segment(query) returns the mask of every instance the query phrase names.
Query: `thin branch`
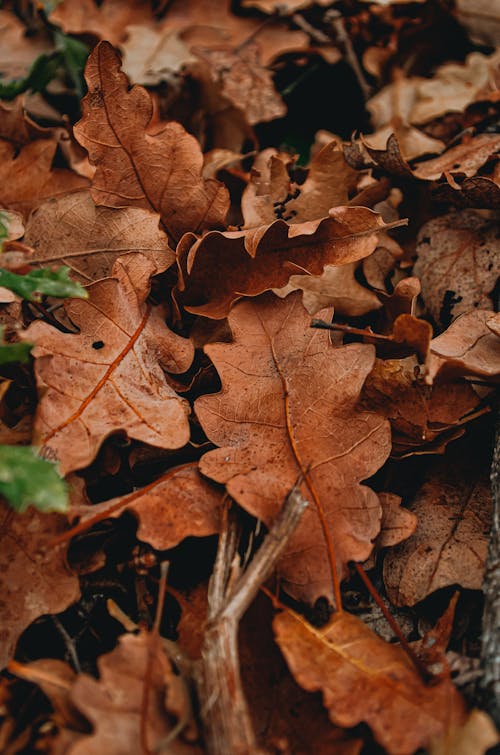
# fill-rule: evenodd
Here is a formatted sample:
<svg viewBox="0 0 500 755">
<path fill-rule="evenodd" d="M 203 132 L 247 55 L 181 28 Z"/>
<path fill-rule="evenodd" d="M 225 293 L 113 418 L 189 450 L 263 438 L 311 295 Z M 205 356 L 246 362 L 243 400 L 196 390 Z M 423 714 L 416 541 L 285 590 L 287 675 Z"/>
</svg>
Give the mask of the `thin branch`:
<svg viewBox="0 0 500 755">
<path fill-rule="evenodd" d="M 223 753 L 234 755 L 257 755 L 264 752 L 258 746 L 242 684 L 240 673 L 237 638 L 239 621 L 257 593 L 261 584 L 271 573 L 308 503 L 294 487 L 259 550 L 247 567 L 243 564 L 237 551 L 240 531 L 234 512 L 227 512 L 224 518 L 214 570 L 209 587 L 208 621 L 203 644 L 201 658 L 195 671 L 195 675 L 207 750 L 212 755 Z"/>
</svg>

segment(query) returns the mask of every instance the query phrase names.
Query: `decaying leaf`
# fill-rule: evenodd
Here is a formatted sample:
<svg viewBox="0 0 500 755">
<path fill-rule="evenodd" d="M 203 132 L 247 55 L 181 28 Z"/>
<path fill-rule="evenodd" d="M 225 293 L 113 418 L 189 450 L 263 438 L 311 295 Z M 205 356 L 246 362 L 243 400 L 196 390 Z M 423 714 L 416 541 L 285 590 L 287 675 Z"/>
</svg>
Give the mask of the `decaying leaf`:
<svg viewBox="0 0 500 755">
<path fill-rule="evenodd" d="M 275 617 L 273 624 L 276 640 L 294 677 L 305 690 L 322 692 L 324 704 L 334 724 L 349 728 L 365 721 L 369 725 L 377 742 L 391 755 L 410 755 L 420 748 L 425 748 L 445 737 L 451 728 L 461 725 L 465 719 L 465 706 L 460 696 L 448 678 L 433 686 L 427 686 L 422 680 L 403 650 L 398 646 L 384 642 L 357 618 L 344 612 L 335 614 L 327 625 L 319 629 L 307 624 L 301 616 L 288 610 Z"/>
<path fill-rule="evenodd" d="M 200 472 L 217 481 L 225 483 L 229 494 L 248 511 L 270 524 L 298 477 L 309 469 L 310 488 L 302 484 L 303 495 L 311 501 L 278 567 L 287 590 L 295 596 L 313 601 L 320 595 L 332 596 L 332 585 L 325 538 L 333 541 L 339 573 L 345 575 L 348 560 L 366 560 L 380 528 L 381 509 L 375 492 L 358 483 L 374 473 L 386 458 L 390 447 L 388 424 L 376 414 L 358 411 L 356 405 L 362 385 L 373 364 L 374 350 L 370 345 L 355 344 L 333 349 L 326 333 L 309 329 L 309 318 L 295 293 L 282 301 L 269 294 L 258 299 L 239 303 L 228 317 L 234 340 L 232 344 L 210 344 L 204 348 L 219 372 L 223 388 L 221 393 L 199 398 L 195 404 L 195 411 L 208 438 L 222 448 L 204 454 L 200 462 Z"/>
<path fill-rule="evenodd" d="M 86 674 L 79 674 L 71 690 L 70 697 L 73 704 L 93 725 L 94 733 L 81 739 L 71 750 L 72 755 L 97 755 L 104 752 L 114 755 L 135 755 L 143 749 L 144 737 L 151 748 L 158 746 L 168 735 L 180 718 L 187 716 L 186 723 L 190 720 L 188 690 L 181 678 L 176 676 L 157 636 L 143 632 L 138 635 L 127 634 L 121 637 L 118 645 L 111 653 L 101 656 L 98 662 L 100 676 L 99 681 Z M 167 745 L 174 755 L 201 755 L 200 748 L 177 737 Z M 147 708 L 143 710 L 146 683 L 148 685 Z"/>
<path fill-rule="evenodd" d="M 0 668 L 12 658 L 17 640 L 22 632 L 37 618 L 45 614 L 61 612 L 78 599 L 80 594 L 78 578 L 71 573 L 66 563 L 64 551 L 59 548 L 48 547 L 50 541 L 67 528 L 67 519 L 59 514 L 40 514 L 32 509 L 22 515 L 17 515 L 4 504 L 0 502 L 2 523 L 0 530 L 1 549 L 0 566 L 2 597 L 0 604 L 1 627 L 0 632 Z"/>
<path fill-rule="evenodd" d="M 151 211 L 130 207 L 119 209 L 96 207 L 88 191 L 84 190 L 45 202 L 32 213 L 28 222 L 24 241 L 35 250 L 30 258 L 30 264 L 49 265 L 69 265 L 72 277 L 84 283 L 100 280 L 111 275 L 114 263 L 118 257 L 140 253 L 153 263 L 155 273 L 162 272 L 176 260 L 173 251 L 169 248 L 166 236 L 158 227 L 159 216 Z"/>
<path fill-rule="evenodd" d="M 411 511 L 418 517 L 418 525 L 413 537 L 388 552 L 384 561 L 384 578 L 389 599 L 396 605 L 413 605 L 437 589 L 454 584 L 470 589 L 481 589 L 491 520 L 491 497 L 487 475 L 481 473 L 472 465 L 462 459 L 452 465 L 449 460 L 444 468 L 442 461 L 429 479 L 418 492 L 411 506 Z"/>
<path fill-rule="evenodd" d="M 177 248 L 179 270 L 178 299 L 188 311 L 216 319 L 225 318 L 232 304 L 241 296 L 255 296 L 269 289 L 284 286 L 297 267 L 319 275 L 327 264 L 341 265 L 366 257 L 377 247 L 378 231 L 386 228 L 379 215 L 366 208 L 358 207 L 339 207 L 331 210 L 328 217 L 292 225 L 283 220 L 276 220 L 272 225 L 255 228 L 247 231 L 209 232 L 199 239 L 193 234 L 186 234 Z"/>
<path fill-rule="evenodd" d="M 216 487 L 200 476 L 198 469 L 198 464 L 194 462 L 180 467 L 175 467 L 153 482 L 129 494 L 90 506 L 79 507 L 72 504 L 71 513 L 80 516 L 82 521 L 93 520 L 95 516 L 102 518 L 106 515 L 110 517 L 120 516 L 124 511 L 131 511 L 139 521 L 137 537 L 159 551 L 172 548 L 188 536 L 202 537 L 214 534 L 218 531 L 222 493 Z"/>
<path fill-rule="evenodd" d="M 457 318 L 445 332 L 431 341 L 430 351 L 426 364 L 426 381 L 431 383 L 437 378 L 441 380 L 464 376 L 477 376 L 496 381 L 500 376 L 500 336 L 498 332 L 498 317 L 487 310 L 476 310 L 466 313 Z"/>
<path fill-rule="evenodd" d="M 87 179 L 63 168 L 52 168 L 53 162 L 58 143 L 53 139 L 38 139 L 28 144 L 16 155 L 13 145 L 8 142 L 0 142 L 0 204 L 10 209 L 17 211 L 27 218 L 31 210 L 41 202 L 49 198 L 63 196 L 86 187 L 89 183 Z"/>
<path fill-rule="evenodd" d="M 166 380 L 163 370 L 176 373 L 185 371 L 191 363 L 193 351 L 190 342 L 172 333 L 164 324 L 160 315 L 145 302 L 154 265 L 139 254 L 131 262 L 127 257 L 117 260 L 113 272 L 115 277 L 105 279 L 89 286 L 89 300 L 69 302 L 65 305 L 66 315 L 81 329 L 79 334 L 64 334 L 44 322 L 33 323 L 25 332 L 25 339 L 36 344 L 33 353 L 40 399 L 35 420 L 35 438 L 48 458 L 59 460 L 63 473 L 84 467 L 92 461 L 104 439 L 113 432 L 124 431 L 130 437 L 164 448 L 181 448 L 189 439 L 188 410 L 186 402 L 177 396 Z"/>
<path fill-rule="evenodd" d="M 88 59 L 86 77 L 89 91 L 82 103 L 84 116 L 74 129 L 75 137 L 88 150 L 91 161 L 97 168 L 92 184 L 91 193 L 96 204 L 111 207 L 138 207 L 158 212 L 167 231 L 177 241 L 184 231 L 199 231 L 223 224 L 229 205 L 227 189 L 217 181 L 202 179 L 203 157 L 197 141 L 176 122 L 164 123 L 152 133 L 148 132 L 153 110 L 151 98 L 146 90 L 137 85 L 129 91 L 126 76 L 121 72 L 118 55 L 109 43 L 103 42 L 96 47 Z"/>
<path fill-rule="evenodd" d="M 426 306 L 436 322 L 446 325 L 458 315 L 476 308 L 485 309 L 492 308 L 491 293 L 496 284 L 499 274 L 498 262 L 500 251 L 497 223 L 485 219 L 472 210 L 458 212 L 453 212 L 430 221 L 421 227 L 417 242 L 417 250 L 418 258 L 414 268 L 415 275 L 421 279 L 422 293 Z"/>
</svg>

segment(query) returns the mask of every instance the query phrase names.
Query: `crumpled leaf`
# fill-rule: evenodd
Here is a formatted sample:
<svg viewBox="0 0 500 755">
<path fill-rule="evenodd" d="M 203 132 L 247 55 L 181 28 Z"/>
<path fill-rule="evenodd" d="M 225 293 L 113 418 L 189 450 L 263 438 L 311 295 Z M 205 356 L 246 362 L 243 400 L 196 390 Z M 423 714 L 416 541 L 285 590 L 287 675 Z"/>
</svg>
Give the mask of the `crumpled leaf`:
<svg viewBox="0 0 500 755">
<path fill-rule="evenodd" d="M 467 414 L 475 409 L 480 402 L 480 398 L 466 382 L 451 382 L 439 383 L 431 387 L 416 377 L 417 360 L 413 357 L 402 359 L 377 360 L 363 387 L 361 397 L 362 405 L 367 409 L 375 410 L 388 418 L 391 423 L 393 447 L 392 453 L 397 456 L 412 453 L 433 452 L 434 448 L 432 444 L 439 438 L 444 435 L 443 441 L 448 437 L 449 432 L 460 428 Z M 441 446 L 436 451 L 442 452 Z"/>
<path fill-rule="evenodd" d="M 99 681 L 84 673 L 78 676 L 71 690 L 70 699 L 77 708 L 93 724 L 93 732 L 76 743 L 71 749 L 71 755 L 96 755 L 105 752 L 109 755 L 135 755 L 142 750 L 142 711 L 145 681 L 149 673 L 149 685 L 148 704 L 144 723 L 148 745 L 154 750 L 173 728 L 177 720 L 183 716 L 189 703 L 189 694 L 181 678 L 174 673 L 171 663 L 165 654 L 158 637 L 142 631 L 139 635 L 126 634 L 121 636 L 116 649 L 98 659 Z M 201 755 L 200 747 L 185 741 L 182 734 L 168 744 L 169 751 L 174 755 Z"/>
<path fill-rule="evenodd" d="M 430 351 L 426 364 L 426 381 L 431 384 L 437 377 L 441 380 L 464 376 L 477 376 L 496 381 L 500 376 L 500 335 L 498 331 L 498 315 L 493 315 L 489 310 L 475 310 L 466 313 L 457 318 L 445 332 L 431 341 Z"/>
<path fill-rule="evenodd" d="M 89 183 L 87 179 L 63 168 L 51 168 L 58 144 L 56 139 L 38 139 L 28 144 L 16 155 L 12 144 L 0 140 L 0 204 L 4 206 L 18 211 L 27 219 L 31 210 L 41 202 L 51 197 L 62 196 L 86 187 Z"/>
<path fill-rule="evenodd" d="M 30 505 L 42 512 L 52 512 L 65 513 L 68 508 L 68 489 L 65 482 L 58 473 L 57 468 L 52 462 L 40 458 L 33 447 L 0 445 L 0 492 L 16 512 L 24 513 Z"/>
<path fill-rule="evenodd" d="M 414 267 L 414 274 L 420 278 L 423 298 L 427 308 L 437 323 L 447 326 L 455 317 L 476 308 L 484 309 L 493 308 L 491 294 L 496 284 L 499 272 L 497 263 L 500 253 L 497 224 L 493 220 L 485 219 L 471 209 L 460 212 L 455 211 L 429 221 L 421 227 L 417 240 L 417 261 Z"/>
<path fill-rule="evenodd" d="M 131 261 L 126 257 L 116 261 L 112 277 L 90 285 L 88 301 L 75 301 L 65 304 L 66 315 L 80 330 L 79 334 L 62 333 L 46 323 L 34 322 L 25 332 L 24 338 L 34 343 L 35 372 L 40 395 L 35 421 L 35 438 L 46 457 L 59 460 L 63 473 L 84 467 L 92 461 L 104 439 L 112 433 L 121 430 L 131 437 L 161 448 L 180 448 L 189 440 L 188 405 L 169 385 L 162 368 L 173 373 L 186 371 L 192 361 L 193 349 L 190 342 L 174 334 L 167 328 L 159 314 L 145 303 L 154 266 L 140 254 Z"/>
<path fill-rule="evenodd" d="M 154 109 L 148 92 L 138 85 L 128 91 L 127 77 L 121 72 L 118 54 L 108 42 L 101 42 L 89 56 L 85 74 L 89 91 L 82 102 L 83 118 L 74 128 L 75 137 L 88 150 L 91 163 L 97 167 L 92 184 L 91 193 L 96 204 L 111 207 L 137 207 L 158 212 L 167 231 L 176 241 L 186 230 L 199 231 L 223 224 L 229 205 L 228 191 L 219 181 L 202 179 L 203 157 L 196 139 L 187 133 L 179 123 L 169 122 L 155 128 L 154 134 L 148 131 Z"/>
<path fill-rule="evenodd" d="M 204 537 L 218 532 L 222 492 L 199 475 L 197 461 L 170 469 L 159 478 L 127 495 L 111 499 L 98 504 L 80 507 L 72 504 L 71 513 L 80 515 L 82 521 L 91 520 L 96 516 L 100 518 L 120 516 L 124 511 L 130 511 L 139 521 L 137 533 L 138 539 L 161 551 L 176 547 L 185 537 Z"/>
<path fill-rule="evenodd" d="M 140 0 L 104 0 L 98 3 L 93 0 L 82 0 L 77 5 L 71 0 L 65 0 L 59 2 L 49 15 L 50 22 L 61 27 L 67 34 L 92 34 L 100 39 L 106 39 L 112 44 L 119 44 L 125 38 L 127 26 L 135 24 L 146 24 L 153 21 L 153 15 L 149 6 Z"/>
<path fill-rule="evenodd" d="M 81 284 L 69 278 L 70 267 L 63 266 L 56 270 L 43 269 L 30 271 L 24 275 L 19 275 L 4 269 L 0 267 L 0 285 L 12 291 L 28 301 L 38 301 L 42 295 L 46 295 L 61 298 L 69 297 L 86 299 L 88 294 Z"/>
<path fill-rule="evenodd" d="M 27 224 L 24 242 L 35 249 L 29 264 L 64 264 L 69 266 L 73 278 L 86 284 L 110 276 L 117 257 L 140 253 L 154 263 L 156 273 L 162 272 L 174 262 L 176 256 L 170 248 L 165 234 L 158 228 L 159 216 L 147 210 L 129 207 L 121 209 L 96 207 L 88 191 L 84 191 L 47 201 L 38 207 L 31 215 Z"/>
<path fill-rule="evenodd" d="M 467 589 L 481 589 L 491 523 L 492 507 L 488 477 L 468 460 L 460 457 L 459 461 L 446 459 L 446 466 L 440 461 L 426 483 L 422 486 L 411 505 L 411 510 L 418 518 L 417 530 L 410 539 L 390 550 L 384 559 L 384 579 L 389 600 L 396 605 L 413 605 L 436 590 L 449 585 L 458 584 Z"/>
<path fill-rule="evenodd" d="M 1 542 L 0 575 L 2 598 L 0 605 L 0 668 L 12 658 L 18 637 L 31 622 L 42 615 L 61 612 L 78 599 L 80 594 L 78 578 L 69 571 L 63 550 L 46 546 L 67 528 L 67 519 L 59 514 L 42 514 L 32 509 L 23 515 L 18 515 L 5 505 L 0 503 L 1 514 L 0 537 Z"/>
<path fill-rule="evenodd" d="M 375 492 L 359 483 L 373 474 L 387 457 L 390 447 L 388 424 L 376 414 L 358 411 L 356 405 L 362 385 L 373 364 L 374 351 L 372 346 L 357 343 L 333 349 L 326 333 L 309 329 L 309 318 L 295 293 L 282 301 L 269 294 L 258 299 L 237 304 L 228 317 L 235 342 L 228 344 L 209 344 L 204 348 L 219 372 L 223 387 L 221 393 L 199 398 L 195 403 L 195 411 L 207 437 L 221 448 L 204 454 L 200 462 L 200 472 L 225 485 L 229 494 L 245 509 L 270 525 L 297 478 L 309 468 L 311 489 L 302 484 L 301 492 L 310 502 L 277 568 L 287 590 L 296 597 L 313 601 L 322 594 L 331 598 L 332 586 L 325 537 L 333 541 L 339 574 L 345 575 L 348 560 L 366 560 L 380 528 L 381 509 Z M 323 509 L 328 533 L 323 532 L 318 507 Z"/>
<path fill-rule="evenodd" d="M 284 297 L 294 290 L 301 290 L 303 294 L 303 305 L 310 315 L 315 315 L 321 309 L 333 306 L 336 315 L 361 316 L 382 307 L 382 303 L 375 293 L 363 286 L 356 280 L 355 273 L 358 265 L 354 262 L 339 266 L 327 265 L 321 275 L 291 275 L 287 285 L 281 289 L 273 289 L 278 296 Z"/>
<path fill-rule="evenodd" d="M 378 242 L 378 231 L 386 228 L 378 214 L 364 207 L 338 207 L 332 209 L 328 217 L 292 225 L 280 219 L 271 224 L 246 231 L 210 232 L 198 239 L 193 233 L 185 234 L 177 249 L 180 276 L 177 298 L 188 311 L 215 319 L 221 319 L 226 316 L 232 305 L 240 296 L 255 296 L 271 288 L 279 288 L 287 283 L 291 274 L 298 268 L 319 275 L 327 264 L 341 265 L 361 259 L 372 253 Z"/>
<path fill-rule="evenodd" d="M 276 640 L 295 679 L 306 691 L 322 691 L 324 704 L 333 723 L 343 727 L 352 727 L 364 721 L 369 725 L 377 742 L 391 755 L 411 755 L 420 748 L 427 748 L 435 741 L 444 738 L 451 728 L 461 725 L 465 719 L 465 705 L 449 678 L 433 686 L 425 684 L 400 646 L 384 642 L 356 617 L 344 612 L 334 614 L 328 624 L 319 629 L 310 625 L 299 615 L 288 610 L 274 617 L 273 625 Z"/>
</svg>

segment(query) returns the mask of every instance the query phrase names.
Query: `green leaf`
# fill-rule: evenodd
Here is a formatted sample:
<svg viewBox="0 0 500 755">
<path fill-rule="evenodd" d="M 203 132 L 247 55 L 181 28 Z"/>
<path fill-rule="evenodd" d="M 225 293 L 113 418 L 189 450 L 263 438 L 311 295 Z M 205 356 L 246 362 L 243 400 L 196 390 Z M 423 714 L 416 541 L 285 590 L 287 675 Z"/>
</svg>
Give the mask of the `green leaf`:
<svg viewBox="0 0 500 755">
<path fill-rule="evenodd" d="M 54 79 L 62 62 L 62 53 L 48 55 L 42 54 L 34 61 L 28 74 L 25 78 L 6 81 L 0 80 L 0 98 L 7 100 L 13 99 L 18 95 L 25 91 L 30 90 L 35 92 L 39 92 L 44 90 L 49 82 Z"/>
<path fill-rule="evenodd" d="M 25 275 L 19 275 L 0 268 L 0 285 L 12 291 L 28 301 L 39 301 L 41 294 L 61 298 L 69 297 L 74 298 L 88 298 L 88 294 L 81 284 L 74 281 L 69 278 L 70 267 L 62 266 L 56 271 L 45 269 L 34 270 Z"/>
<path fill-rule="evenodd" d="M 86 88 L 83 74 L 85 66 L 89 53 L 89 47 L 82 42 L 72 37 L 65 34 L 59 30 L 54 30 L 54 38 L 57 50 L 62 54 L 65 68 L 73 83 L 76 93 L 80 99 L 84 96 Z"/>
<path fill-rule="evenodd" d="M 5 211 L 0 211 L 0 242 L 8 238 L 8 229 L 9 223 L 8 219 L 8 215 Z"/>
<path fill-rule="evenodd" d="M 29 361 L 30 354 L 33 344 L 22 342 L 24 343 L 16 343 L 10 344 L 0 343 L 0 365 L 15 362 L 25 363 Z"/>
<path fill-rule="evenodd" d="M 31 505 L 43 512 L 66 512 L 68 508 L 68 486 L 58 473 L 56 465 L 37 456 L 36 451 L 33 447 L 0 445 L 0 492 L 7 500 L 11 507 L 19 513 L 24 512 Z"/>
</svg>

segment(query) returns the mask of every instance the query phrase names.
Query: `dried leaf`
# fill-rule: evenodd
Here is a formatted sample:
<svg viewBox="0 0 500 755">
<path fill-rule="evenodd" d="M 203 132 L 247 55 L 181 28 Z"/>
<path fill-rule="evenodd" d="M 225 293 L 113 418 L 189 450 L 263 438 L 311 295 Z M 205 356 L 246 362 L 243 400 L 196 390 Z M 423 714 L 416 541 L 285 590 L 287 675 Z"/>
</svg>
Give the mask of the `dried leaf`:
<svg viewBox="0 0 500 755">
<path fill-rule="evenodd" d="M 385 228 L 379 215 L 364 207 L 339 207 L 331 210 L 329 217 L 292 225 L 280 219 L 269 225 L 245 231 L 229 232 L 209 232 L 199 239 L 193 234 L 185 234 L 177 250 L 180 277 L 177 297 L 188 311 L 216 319 L 225 318 L 233 303 L 241 296 L 255 296 L 271 288 L 279 288 L 287 283 L 291 273 L 298 267 L 319 275 L 327 264 L 345 264 L 367 256 L 377 247 L 378 231 Z"/>
<path fill-rule="evenodd" d="M 384 492 L 379 494 L 379 500 L 382 507 L 382 513 L 381 530 L 376 542 L 377 549 L 393 546 L 407 539 L 414 533 L 417 526 L 417 516 L 412 512 L 401 506 L 401 497 L 392 493 Z"/>
<path fill-rule="evenodd" d="M 112 44 L 118 44 L 125 38 L 128 26 L 135 24 L 146 24 L 153 21 L 153 15 L 149 6 L 140 0 L 103 0 L 103 2 L 94 2 L 94 0 L 82 0 L 76 5 L 70 0 L 63 0 L 56 4 L 49 16 L 51 23 L 61 27 L 67 34 L 92 34 L 99 39 L 106 39 Z"/>
<path fill-rule="evenodd" d="M 276 640 L 295 679 L 305 690 L 322 692 L 324 704 L 334 724 L 344 727 L 352 727 L 364 721 L 369 725 L 377 742 L 391 755 L 410 755 L 420 748 L 425 748 L 442 739 L 452 728 L 461 725 L 465 718 L 465 705 L 449 679 L 444 680 L 435 686 L 428 686 L 423 682 L 403 650 L 394 644 L 386 643 L 373 633 L 357 618 L 344 612 L 335 614 L 327 625 L 319 629 L 307 624 L 302 617 L 288 610 L 275 617 L 273 624 Z"/>
<path fill-rule="evenodd" d="M 26 219 L 32 209 L 44 200 L 53 197 L 63 196 L 86 187 L 89 183 L 87 179 L 66 169 L 58 168 L 51 168 L 58 144 L 55 139 L 40 139 L 27 144 L 16 156 L 13 145 L 7 142 L 0 142 L 0 204 L 13 210 L 18 210 Z"/>
<path fill-rule="evenodd" d="M 4 504 L 0 504 L 2 521 L 0 535 L 2 543 L 0 565 L 2 600 L 0 604 L 0 640 L 0 668 L 12 658 L 18 637 L 35 619 L 45 614 L 61 612 L 80 597 L 78 578 L 72 574 L 67 566 L 64 552 L 59 548 L 47 547 L 48 543 L 67 528 L 66 518 L 58 514 L 40 514 L 32 509 L 22 515 L 17 515 Z"/>
<path fill-rule="evenodd" d="M 221 491 L 200 476 L 197 461 L 182 466 L 169 469 L 164 475 L 145 486 L 127 495 L 111 499 L 101 503 L 82 507 L 72 505 L 72 513 L 81 515 L 82 521 L 93 520 L 96 515 L 100 518 L 106 514 L 110 517 L 120 516 L 124 511 L 131 511 L 139 522 L 137 533 L 138 539 L 149 544 L 157 550 L 166 550 L 174 547 L 188 536 L 202 537 L 218 533 L 219 526 Z"/>
<path fill-rule="evenodd" d="M 0 60 L 0 77 L 5 80 L 25 78 L 34 62 L 40 55 L 53 50 L 48 38 L 44 38 L 39 35 L 35 37 L 26 37 L 27 29 L 15 14 L 7 10 L 0 10 L 0 34 L 2 41 Z"/>
<path fill-rule="evenodd" d="M 473 137 L 465 138 L 462 143 L 446 151 L 438 157 L 420 163 L 414 168 L 413 173 L 416 177 L 425 180 L 436 180 L 446 173 L 462 173 L 469 178 L 475 176 L 478 171 L 488 160 L 497 155 L 500 150 L 500 135 L 485 133 Z"/>
<path fill-rule="evenodd" d="M 222 448 L 204 454 L 200 462 L 201 473 L 225 484 L 230 495 L 248 511 L 269 524 L 275 517 L 286 496 L 301 473 L 310 468 L 311 490 L 302 485 L 302 494 L 311 501 L 279 565 L 279 572 L 288 591 L 295 596 L 312 601 L 321 595 L 331 596 L 332 587 L 325 537 L 332 538 L 339 572 L 345 576 L 347 561 L 367 559 L 380 526 L 381 512 L 377 497 L 369 488 L 358 484 L 376 471 L 387 457 L 390 442 L 387 423 L 374 413 L 359 412 L 356 405 L 362 385 L 373 364 L 373 347 L 359 343 L 333 349 L 326 333 L 309 329 L 309 317 L 293 293 L 283 301 L 268 294 L 256 300 L 239 303 L 228 317 L 235 341 L 230 344 L 212 344 L 204 347 L 220 374 L 223 387 L 222 393 L 199 398 L 195 403 L 196 414 L 209 439 Z M 323 508 L 328 534 L 323 531 L 318 510 L 319 504 Z"/>
<path fill-rule="evenodd" d="M 138 635 L 127 634 L 120 637 L 118 646 L 110 653 L 98 658 L 99 677 L 99 681 L 86 674 L 80 674 L 73 685 L 70 696 L 72 703 L 91 721 L 94 730 L 92 734 L 81 739 L 71 750 L 71 755 L 100 755 L 105 752 L 109 755 L 135 755 L 143 750 L 142 719 L 144 715 L 145 736 L 149 747 L 153 750 L 167 737 L 180 713 L 175 702 L 179 695 L 178 688 L 184 683 L 175 675 L 170 662 L 164 653 L 157 637 L 143 632 Z M 200 749 L 178 737 L 168 744 L 169 750 L 173 755 L 201 755 Z M 142 712 L 144 689 L 149 672 L 149 690 L 147 711 Z M 188 706 L 188 693 L 187 688 L 184 692 L 184 705 Z"/>
<path fill-rule="evenodd" d="M 187 230 L 199 231 L 223 224 L 229 205 L 228 191 L 220 182 L 202 179 L 203 157 L 197 141 L 175 122 L 163 124 L 152 133 L 148 132 L 153 110 L 151 98 L 146 90 L 136 85 L 129 92 L 125 75 L 121 73 L 118 55 L 109 43 L 103 42 L 98 45 L 89 57 L 86 69 L 86 78 L 89 91 L 82 103 L 83 117 L 73 130 L 77 139 L 88 151 L 91 161 L 97 168 L 90 191 L 96 204 L 111 207 L 133 206 L 158 212 L 167 231 L 176 240 Z"/>
<path fill-rule="evenodd" d="M 41 396 L 35 420 L 35 438 L 48 458 L 59 460 L 63 473 L 84 467 L 92 461 L 104 439 L 112 433 L 121 430 L 131 437 L 162 448 L 180 448 L 189 440 L 188 409 L 186 402 L 178 397 L 168 383 L 162 368 L 170 372 L 184 372 L 191 363 L 193 352 L 190 342 L 172 333 L 164 324 L 158 313 L 145 304 L 153 264 L 138 254 L 131 265 L 127 257 L 117 260 L 113 273 L 117 277 L 105 279 L 89 286 L 89 301 L 76 301 L 65 304 L 66 315 L 81 329 L 79 334 L 65 334 L 42 322 L 33 323 L 25 333 L 25 339 L 36 344 L 33 352 L 37 382 Z"/>
<path fill-rule="evenodd" d="M 115 262 L 118 257 L 140 252 L 154 264 L 154 273 L 162 272 L 175 261 L 174 252 L 169 248 L 166 236 L 158 227 L 159 217 L 156 213 L 137 208 L 112 209 L 95 206 L 89 192 L 86 190 L 42 203 L 32 214 L 28 222 L 24 242 L 35 249 L 29 263 L 42 265 L 65 264 L 71 268 L 73 278 L 84 283 L 95 281 L 110 276 Z"/>
<path fill-rule="evenodd" d="M 467 375 L 473 375 L 496 381 L 500 376 L 500 339 L 495 329 L 490 327 L 488 323 L 493 322 L 491 312 L 487 310 L 475 310 L 464 314 L 455 320 L 445 332 L 431 341 L 430 353 L 426 365 L 426 381 L 431 384 L 437 377 L 441 380 Z"/>
<path fill-rule="evenodd" d="M 493 721 L 487 713 L 477 709 L 473 709 L 462 726 L 452 729 L 445 741 L 437 742 L 430 747 L 429 755 L 484 755 L 497 745 L 500 740 L 499 734 Z"/>
<path fill-rule="evenodd" d="M 315 315 L 321 309 L 333 306 L 337 315 L 345 315 L 354 317 L 363 315 L 380 308 L 382 304 L 376 294 L 363 286 L 356 280 L 355 275 L 357 263 L 349 263 L 341 266 L 327 265 L 321 275 L 291 275 L 287 285 L 281 289 L 273 289 L 274 293 L 281 297 L 285 297 L 294 290 L 301 290 L 303 294 L 303 305 L 310 315 Z"/>
<path fill-rule="evenodd" d="M 487 476 L 480 473 L 468 460 L 460 459 L 458 463 L 447 460 L 445 467 L 441 462 L 417 494 L 410 509 L 418 518 L 418 524 L 415 534 L 408 540 L 388 552 L 384 561 L 384 579 L 389 599 L 396 605 L 413 605 L 440 588 L 450 585 L 457 584 L 469 589 L 481 589 L 491 520 L 491 495 Z"/>
<path fill-rule="evenodd" d="M 427 308 L 437 322 L 446 325 L 458 315 L 476 308 L 486 309 L 493 307 L 490 295 L 496 284 L 499 272 L 497 262 L 500 252 L 497 223 L 492 220 L 485 219 L 471 210 L 460 212 L 453 212 L 427 222 L 421 227 L 417 241 L 417 250 L 418 258 L 413 271 L 421 280 L 422 294 Z"/>
<path fill-rule="evenodd" d="M 151 86 L 157 85 L 164 81 L 171 82 L 185 67 L 197 62 L 197 58 L 192 54 L 176 32 L 155 29 L 142 25 L 128 25 L 127 30 L 127 37 L 121 48 L 123 52 L 123 70 L 131 82 Z"/>
</svg>

